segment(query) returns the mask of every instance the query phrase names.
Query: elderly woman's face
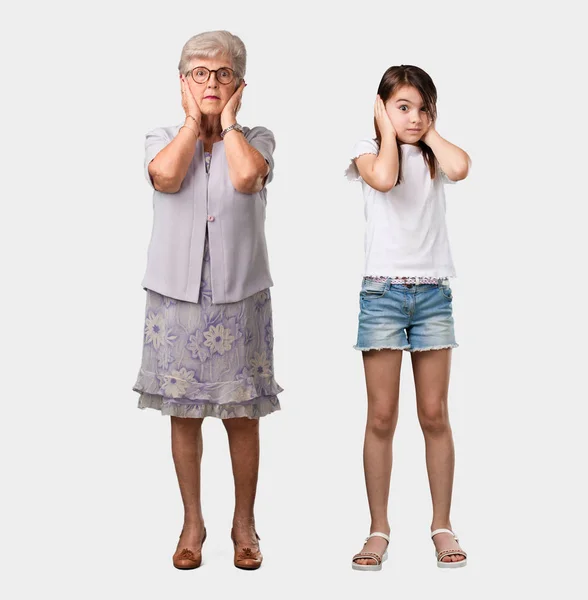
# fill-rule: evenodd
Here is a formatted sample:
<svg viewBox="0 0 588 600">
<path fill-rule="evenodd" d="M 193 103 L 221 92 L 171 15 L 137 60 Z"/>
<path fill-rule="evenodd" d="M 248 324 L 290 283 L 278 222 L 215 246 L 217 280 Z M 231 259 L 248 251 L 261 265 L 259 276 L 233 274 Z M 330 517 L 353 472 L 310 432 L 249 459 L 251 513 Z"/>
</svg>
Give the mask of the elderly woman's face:
<svg viewBox="0 0 588 600">
<path fill-rule="evenodd" d="M 203 115 L 220 115 L 223 109 L 235 91 L 238 81 L 235 77 L 230 83 L 224 84 L 220 82 L 227 77 L 227 72 L 222 71 L 223 67 L 233 68 L 231 61 L 226 55 L 213 58 L 196 58 L 191 61 L 190 68 L 190 73 L 187 78 L 190 89 Z M 209 71 L 216 71 L 210 73 L 208 80 L 202 83 L 197 83 L 194 77 L 203 78 L 202 75 L 206 76 L 206 71 L 192 71 L 197 67 L 203 67 Z"/>
</svg>

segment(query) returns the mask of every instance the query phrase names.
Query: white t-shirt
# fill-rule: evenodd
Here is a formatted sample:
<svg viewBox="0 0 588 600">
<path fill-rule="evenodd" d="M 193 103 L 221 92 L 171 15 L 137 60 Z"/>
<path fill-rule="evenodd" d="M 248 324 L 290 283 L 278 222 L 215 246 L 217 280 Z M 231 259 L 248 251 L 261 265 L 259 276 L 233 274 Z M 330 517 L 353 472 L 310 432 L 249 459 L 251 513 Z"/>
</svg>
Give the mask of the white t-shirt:
<svg viewBox="0 0 588 600">
<path fill-rule="evenodd" d="M 402 154 L 402 182 L 385 193 L 375 190 L 362 179 L 353 159 L 345 173 L 349 181 L 361 181 L 365 205 L 366 230 L 365 235 L 365 259 L 364 276 L 413 277 L 456 277 L 450 248 L 445 217 L 446 207 L 444 191 L 444 183 L 452 183 L 437 165 L 436 179 L 431 179 L 429 170 L 419 147 L 404 143 L 400 147 Z M 377 140 L 367 139 L 358 142 L 354 147 L 352 156 L 356 158 L 364 154 L 378 154 L 379 148 Z"/>
</svg>

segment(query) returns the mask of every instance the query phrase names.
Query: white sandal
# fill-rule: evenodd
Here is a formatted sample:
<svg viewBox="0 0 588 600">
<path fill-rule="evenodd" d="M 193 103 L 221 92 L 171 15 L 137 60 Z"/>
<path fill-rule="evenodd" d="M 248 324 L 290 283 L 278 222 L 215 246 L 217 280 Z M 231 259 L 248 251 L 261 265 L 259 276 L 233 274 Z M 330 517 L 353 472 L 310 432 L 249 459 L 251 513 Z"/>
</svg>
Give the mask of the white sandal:
<svg viewBox="0 0 588 600">
<path fill-rule="evenodd" d="M 361 552 L 355 555 L 352 559 L 352 569 L 363 571 L 380 571 L 382 568 L 382 564 L 388 557 L 387 548 L 382 557 L 376 553 L 368 552 Z M 390 539 L 387 534 L 380 532 L 375 532 L 366 537 L 364 545 L 371 537 L 380 537 L 386 540 L 389 545 Z M 355 561 L 358 559 L 365 559 L 374 560 L 376 564 L 359 564 Z"/>
<path fill-rule="evenodd" d="M 452 550 L 443 550 L 439 552 L 435 551 L 435 555 L 437 559 L 437 566 L 440 568 L 458 568 L 466 566 L 467 562 L 467 556 L 466 552 L 460 549 L 456 549 Z M 460 543 L 454 532 L 448 529 L 440 528 L 442 529 L 437 529 L 431 532 L 431 538 L 440 533 L 448 533 L 453 536 L 456 542 Z M 454 561 L 446 562 L 442 561 L 443 558 L 452 555 L 460 555 L 464 557 L 464 559 L 460 561 Z"/>
</svg>

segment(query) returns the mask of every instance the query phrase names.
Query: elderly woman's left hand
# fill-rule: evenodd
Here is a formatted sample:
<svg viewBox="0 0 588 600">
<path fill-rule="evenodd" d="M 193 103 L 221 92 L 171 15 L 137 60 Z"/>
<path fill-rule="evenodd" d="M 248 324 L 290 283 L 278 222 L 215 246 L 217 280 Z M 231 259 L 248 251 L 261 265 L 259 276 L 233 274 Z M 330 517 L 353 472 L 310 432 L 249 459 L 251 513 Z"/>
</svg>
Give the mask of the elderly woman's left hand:
<svg viewBox="0 0 588 600">
<path fill-rule="evenodd" d="M 221 126 L 223 130 L 236 123 L 236 116 L 240 108 L 243 91 L 247 84 L 243 80 L 240 85 L 235 91 L 223 109 L 221 116 Z"/>
</svg>

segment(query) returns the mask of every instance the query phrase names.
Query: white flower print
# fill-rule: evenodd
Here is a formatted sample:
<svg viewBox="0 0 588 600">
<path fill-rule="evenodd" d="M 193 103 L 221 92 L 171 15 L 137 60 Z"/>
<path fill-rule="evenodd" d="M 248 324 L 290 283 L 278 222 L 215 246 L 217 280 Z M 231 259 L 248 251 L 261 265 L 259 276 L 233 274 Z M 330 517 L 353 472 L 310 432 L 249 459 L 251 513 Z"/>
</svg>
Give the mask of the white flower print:
<svg viewBox="0 0 588 600">
<path fill-rule="evenodd" d="M 192 358 L 196 359 L 197 357 L 201 362 L 205 362 L 211 356 L 210 350 L 202 345 L 203 340 L 204 338 L 202 332 L 196 330 L 194 334 L 189 336 L 189 342 L 185 347 L 191 352 Z"/>
<path fill-rule="evenodd" d="M 145 344 L 147 345 L 151 343 L 156 350 L 159 349 L 160 345 L 164 344 L 166 340 L 166 335 L 164 319 L 161 315 L 149 312 L 145 325 Z"/>
<path fill-rule="evenodd" d="M 267 357 L 265 352 L 260 353 L 255 351 L 254 356 L 250 361 L 250 364 L 253 370 L 253 375 L 256 377 L 260 377 L 267 378 L 271 377 L 270 363 Z"/>
<path fill-rule="evenodd" d="M 236 380 L 240 382 L 242 388 L 246 390 L 248 389 L 250 390 L 252 386 L 255 386 L 255 381 L 252 370 L 247 367 L 244 367 L 241 372 L 237 375 Z"/>
<path fill-rule="evenodd" d="M 245 417 L 256 418 L 280 408 L 277 395 L 281 390 L 274 379 L 272 313 L 272 300 L 268 289 L 233 303 L 212 304 L 210 270 L 212 265 L 204 260 L 202 264 L 202 276 L 197 303 L 177 299 L 149 290 L 144 315 L 143 358 L 140 372 L 134 389 L 142 394 L 141 405 L 158 409 L 168 414 L 194 417 L 208 415 L 223 418 Z"/>
<path fill-rule="evenodd" d="M 235 341 L 236 341 L 243 337 L 243 330 L 242 325 L 239 321 L 237 316 L 233 316 L 225 319 L 225 325 L 231 332 L 234 337 Z"/>
<path fill-rule="evenodd" d="M 214 385 L 199 382 L 196 378 L 190 387 L 188 394 L 188 397 L 192 399 L 196 398 L 200 400 L 213 400 L 210 394 L 210 390 L 214 388 Z"/>
<path fill-rule="evenodd" d="M 158 367 L 163 369 L 167 369 L 169 365 L 174 359 L 170 348 L 166 347 L 162 347 L 159 353 L 158 351 L 157 359 L 158 363 Z"/>
<path fill-rule="evenodd" d="M 237 375 L 236 379 L 239 381 L 245 380 L 248 383 L 253 384 L 253 374 L 251 370 L 247 367 L 244 367 L 241 372 Z"/>
<path fill-rule="evenodd" d="M 178 398 L 183 396 L 190 385 L 194 383 L 194 372 L 182 368 L 179 370 L 172 370 L 170 375 L 160 376 L 160 381 L 162 381 L 161 390 L 166 397 Z"/>
<path fill-rule="evenodd" d="M 174 342 L 177 338 L 177 336 L 172 334 L 170 331 L 167 331 L 165 337 L 165 343 L 168 345 L 173 346 Z"/>
<path fill-rule="evenodd" d="M 235 339 L 231 332 L 222 325 L 212 326 L 204 333 L 206 340 L 203 344 L 211 349 L 211 354 L 215 352 L 222 356 L 227 351 L 231 350 L 232 347 L 232 343 Z"/>
<path fill-rule="evenodd" d="M 256 310 L 260 311 L 264 306 L 270 298 L 268 290 L 263 290 L 255 294 L 254 298 L 255 306 Z"/>
<path fill-rule="evenodd" d="M 239 386 L 233 393 L 231 400 L 231 402 L 242 402 L 247 401 L 251 399 L 251 395 L 244 386 Z"/>
<path fill-rule="evenodd" d="M 250 344 L 253 340 L 253 333 L 247 328 L 246 327 L 244 334 L 244 344 L 246 345 Z"/>
</svg>

